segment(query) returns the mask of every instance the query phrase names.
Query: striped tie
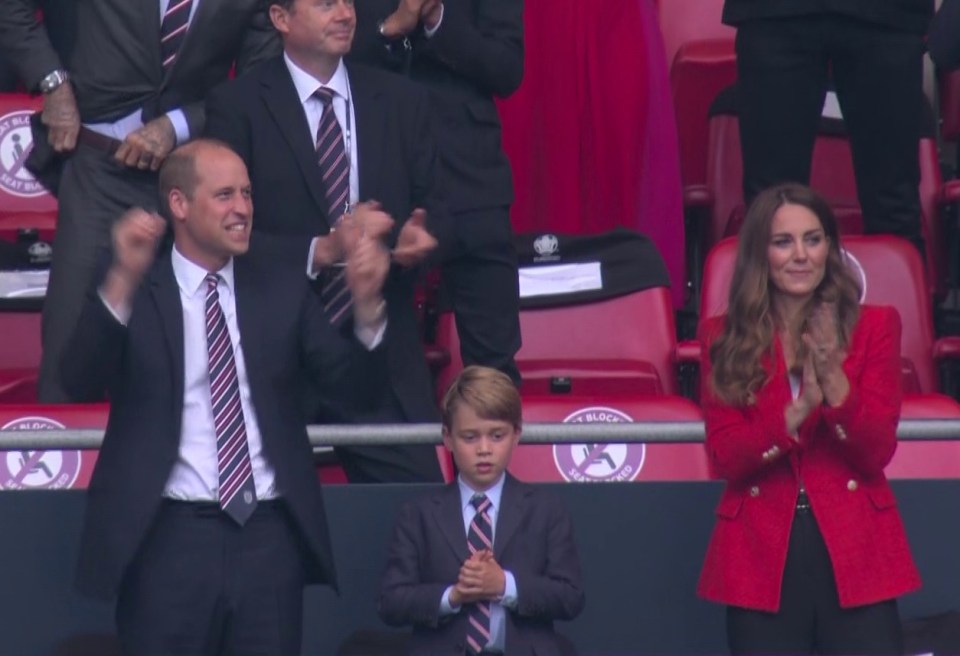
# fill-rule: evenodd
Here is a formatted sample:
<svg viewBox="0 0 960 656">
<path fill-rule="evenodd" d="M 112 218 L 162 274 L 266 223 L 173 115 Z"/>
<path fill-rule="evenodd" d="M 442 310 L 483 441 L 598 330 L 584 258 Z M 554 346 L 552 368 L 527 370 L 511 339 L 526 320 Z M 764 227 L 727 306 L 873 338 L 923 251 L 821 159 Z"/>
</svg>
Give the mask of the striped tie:
<svg viewBox="0 0 960 656">
<path fill-rule="evenodd" d="M 492 503 L 485 494 L 475 494 L 470 501 L 475 508 L 476 512 L 470 524 L 467 539 L 468 547 L 471 555 L 484 549 L 493 550 L 493 527 L 488 511 Z M 490 601 L 479 601 L 468 606 L 468 621 L 466 637 L 466 653 L 470 655 L 480 654 L 490 641 Z"/>
<path fill-rule="evenodd" d="M 350 160 L 345 146 L 342 132 L 333 107 L 334 92 L 327 88 L 321 87 L 313 94 L 324 106 L 318 128 L 316 142 L 317 157 L 327 204 L 327 215 L 332 226 L 348 208 Z M 346 285 L 344 267 L 332 267 L 325 272 L 321 296 L 324 308 L 333 324 L 338 324 L 352 305 L 352 298 Z"/>
<path fill-rule="evenodd" d="M 211 398 L 217 443 L 218 461 L 219 500 L 221 508 L 239 524 L 243 525 L 255 510 L 257 500 L 248 448 L 244 417 L 241 404 L 237 374 L 231 340 L 219 299 L 218 289 L 219 275 L 211 273 L 206 276 L 207 290 L 205 306 Z"/>
<path fill-rule="evenodd" d="M 162 18 L 160 31 L 161 45 L 161 54 L 163 69 L 167 70 L 174 62 L 186 36 L 193 0 L 169 0 L 169 5 Z"/>
</svg>

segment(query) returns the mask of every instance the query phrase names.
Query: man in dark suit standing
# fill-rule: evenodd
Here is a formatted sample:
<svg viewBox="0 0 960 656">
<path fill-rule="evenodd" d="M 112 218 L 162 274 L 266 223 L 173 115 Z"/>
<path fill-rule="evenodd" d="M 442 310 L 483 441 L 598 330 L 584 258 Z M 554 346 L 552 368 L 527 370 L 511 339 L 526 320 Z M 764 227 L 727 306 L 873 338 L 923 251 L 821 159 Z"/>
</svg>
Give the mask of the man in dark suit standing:
<svg viewBox="0 0 960 656">
<path fill-rule="evenodd" d="M 337 332 L 310 289 L 302 264 L 277 252 L 272 241 L 250 242 L 252 218 L 251 187 L 244 163 L 224 144 L 200 139 L 175 150 L 160 169 L 161 201 L 173 226 L 173 249 L 154 257 L 165 226 L 163 219 L 139 209 L 130 210 L 113 228 L 114 260 L 98 289 L 89 295 L 62 363 L 63 385 L 76 399 L 95 400 L 108 393 L 111 403 L 108 426 L 89 490 L 79 566 L 79 587 L 84 593 L 107 598 L 118 595 L 117 622 L 124 653 L 178 655 L 297 654 L 300 648 L 303 585 L 335 580 L 324 510 L 299 400 L 302 377 L 309 373 L 335 403 L 355 403 L 376 392 L 383 350 L 376 348 L 387 328 L 381 290 L 390 259 L 379 240 L 345 223 L 339 237 L 346 254 L 345 281 L 352 299 L 352 318 Z"/>
<path fill-rule="evenodd" d="M 502 147 L 501 124 L 493 97 L 506 98 L 519 88 L 524 70 L 523 28 L 523 0 L 464 0 L 446 3 L 439 0 L 356 0 L 358 33 L 349 59 L 403 73 L 429 89 L 443 174 L 449 226 L 447 244 L 441 244 L 442 288 L 454 310 L 463 363 L 497 367 L 519 384 L 520 378 L 513 358 L 520 347 L 518 274 L 509 211 L 514 196 L 511 169 Z"/>
<path fill-rule="evenodd" d="M 78 315 L 101 249 L 108 247 L 110 224 L 131 206 L 156 207 L 156 171 L 165 156 L 176 146 L 203 132 L 203 96 L 212 86 L 225 79 L 234 63 L 240 72 L 256 61 L 277 53 L 279 44 L 268 20 L 263 0 L 88 0 L 76 4 L 75 44 L 67 67 L 54 49 L 42 24 L 38 23 L 33 0 L 0 0 L 0 55 L 10 58 L 29 89 L 44 93 L 44 108 L 34 127 L 34 148 L 26 165 L 56 191 L 60 204 L 55 251 L 43 317 L 43 355 L 39 384 L 40 399 L 45 402 L 68 402 L 58 379 L 57 362 Z"/>
<path fill-rule="evenodd" d="M 570 515 L 557 500 L 532 486 L 521 483 L 505 472 L 521 433 L 521 401 L 515 386 L 504 373 L 485 367 L 469 366 L 452 383 L 443 402 L 443 440 L 459 469 L 458 481 L 404 506 L 397 520 L 381 585 L 378 613 L 390 625 L 413 625 L 412 655 L 459 654 L 559 655 L 572 653 L 572 647 L 553 631 L 553 621 L 574 619 L 583 608 L 585 598 Z"/>
<path fill-rule="evenodd" d="M 344 65 L 342 58 L 350 49 L 356 23 L 352 0 L 276 0 L 270 7 L 271 20 L 282 37 L 284 54 L 215 90 L 208 97 L 206 135 L 228 142 L 248 164 L 259 210 L 265 218 L 256 225 L 261 231 L 316 239 L 314 253 L 329 266 L 316 287 L 322 296 L 335 280 L 336 251 L 327 245 L 340 217 L 348 213 L 361 223 L 395 220 L 399 227 L 392 236 L 394 266 L 384 288 L 391 329 L 386 339 L 390 386 L 376 409 L 357 415 L 332 417 L 364 423 L 428 422 L 437 420 L 431 381 L 422 349 L 414 303 L 415 266 L 437 243 L 424 227 L 428 217 L 433 230 L 442 222 L 443 211 L 436 180 L 435 151 L 425 94 L 402 78 L 371 69 Z M 336 449 L 350 482 L 437 481 L 441 479 L 434 446 L 415 446 Z"/>
<path fill-rule="evenodd" d="M 924 112 L 922 82 L 924 37 L 933 12 L 933 0 L 725 0 L 722 21 L 736 27 L 737 83 L 744 194 L 747 204 L 763 189 L 785 182 L 809 183 L 813 149 L 828 85 L 833 81 L 850 139 L 865 232 L 875 234 L 893 234 L 914 242 L 923 253 L 919 191 L 920 168 L 918 151 Z"/>
</svg>

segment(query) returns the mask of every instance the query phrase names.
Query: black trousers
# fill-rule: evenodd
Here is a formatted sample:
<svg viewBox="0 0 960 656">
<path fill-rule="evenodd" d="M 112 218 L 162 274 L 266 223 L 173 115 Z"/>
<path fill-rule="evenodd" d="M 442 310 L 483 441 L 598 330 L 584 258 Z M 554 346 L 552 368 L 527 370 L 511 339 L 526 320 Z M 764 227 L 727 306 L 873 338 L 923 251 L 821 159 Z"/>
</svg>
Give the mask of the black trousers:
<svg viewBox="0 0 960 656">
<path fill-rule="evenodd" d="M 841 608 L 829 555 L 813 514 L 807 510 L 797 512 L 792 527 L 782 586 L 780 611 L 772 613 L 732 607 L 727 607 L 727 624 L 728 642 L 731 653 L 769 656 L 809 654 L 862 655 L 899 655 L 904 651 L 896 599 L 849 609 Z"/>
<path fill-rule="evenodd" d="M 519 289 L 517 256 L 513 241 L 508 206 L 450 214 L 450 244 L 442 263 L 442 283 L 445 302 L 453 308 L 461 349 L 461 357 L 465 366 L 480 365 L 498 369 L 520 384 L 520 375 L 513 358 L 521 345 L 519 314 Z"/>
<path fill-rule="evenodd" d="M 242 528 L 221 512 L 216 504 L 165 501 L 147 539 L 123 579 L 117 604 L 118 631 L 125 656 L 292 656 L 300 654 L 302 637 L 302 599 L 305 582 L 305 548 L 282 501 L 260 502 L 253 515 Z"/>
<path fill-rule="evenodd" d="M 809 184 L 813 148 L 826 91 L 832 76 L 851 142 L 858 192 L 866 232 L 892 234 L 911 240 L 923 251 L 920 224 L 918 145 L 923 115 L 922 67 L 923 43 L 921 36 L 836 14 L 745 21 L 737 28 L 738 94 L 745 199 L 749 202 L 758 192 L 774 184 L 791 181 Z"/>
</svg>

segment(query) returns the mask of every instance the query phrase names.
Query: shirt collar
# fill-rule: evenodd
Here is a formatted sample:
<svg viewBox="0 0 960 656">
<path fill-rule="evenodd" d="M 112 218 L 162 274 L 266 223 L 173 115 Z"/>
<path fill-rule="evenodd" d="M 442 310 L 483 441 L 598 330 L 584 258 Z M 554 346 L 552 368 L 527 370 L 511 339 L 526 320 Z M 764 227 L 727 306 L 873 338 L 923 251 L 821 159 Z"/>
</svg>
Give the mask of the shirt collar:
<svg viewBox="0 0 960 656">
<path fill-rule="evenodd" d="M 209 272 L 186 258 L 179 251 L 175 245 L 172 250 L 172 264 L 176 281 L 182 293 L 191 298 L 202 290 L 205 294 L 205 278 Z M 233 258 L 230 258 L 225 266 L 215 273 L 219 274 L 223 283 L 232 294 L 234 285 L 234 265 Z"/>
<path fill-rule="evenodd" d="M 461 476 L 458 476 L 457 480 L 461 497 L 461 504 L 463 511 L 469 507 L 472 509 L 471 499 L 477 494 L 485 494 L 490 501 L 495 512 L 499 507 L 505 480 L 505 472 L 492 487 L 484 492 L 480 493 L 474 490 L 466 484 Z"/>
<path fill-rule="evenodd" d="M 345 100 L 348 96 L 349 83 L 346 68 L 343 59 L 340 60 L 336 69 L 330 80 L 324 84 L 295 64 L 285 51 L 284 60 L 291 77 L 299 99 L 302 105 L 309 100 L 317 89 L 322 86 L 330 89 Z"/>
</svg>

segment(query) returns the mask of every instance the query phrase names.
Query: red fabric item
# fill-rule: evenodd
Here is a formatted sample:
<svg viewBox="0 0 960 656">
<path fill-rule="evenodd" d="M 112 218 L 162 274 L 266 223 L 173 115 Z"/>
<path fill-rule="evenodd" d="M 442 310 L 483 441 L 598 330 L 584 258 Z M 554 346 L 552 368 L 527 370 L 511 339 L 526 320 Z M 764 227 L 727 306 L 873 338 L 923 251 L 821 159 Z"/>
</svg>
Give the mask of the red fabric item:
<svg viewBox="0 0 960 656">
<path fill-rule="evenodd" d="M 775 345 L 776 357 L 765 363 L 771 379 L 756 394 L 756 404 L 741 408 L 723 404 L 711 393 L 709 344 L 722 328 L 725 316 L 706 321 L 701 336 L 702 406 L 705 414 L 707 456 L 715 472 L 728 483 L 716 511 L 717 517 L 698 587 L 698 594 L 711 601 L 769 612 L 777 611 L 800 475 L 832 561 L 841 607 L 848 608 L 897 597 L 920 587 L 920 577 L 912 558 L 896 502 L 883 471 L 896 450 L 896 429 L 900 411 L 900 321 L 895 309 L 864 305 L 843 365 L 852 387 L 842 406 L 815 410 L 800 428 L 798 442 L 787 433 L 784 412 L 792 398 L 781 346 Z"/>
<path fill-rule="evenodd" d="M 525 5 L 525 76 L 519 91 L 500 104 L 505 149 L 512 165 L 516 191 L 512 215 L 515 232 L 597 233 L 622 225 L 641 231 L 654 241 L 666 261 L 671 276 L 673 305 L 680 306 L 683 299 L 684 264 L 683 228 L 678 146 L 666 62 L 654 6 L 650 1 L 598 0 L 528 0 Z"/>
</svg>

